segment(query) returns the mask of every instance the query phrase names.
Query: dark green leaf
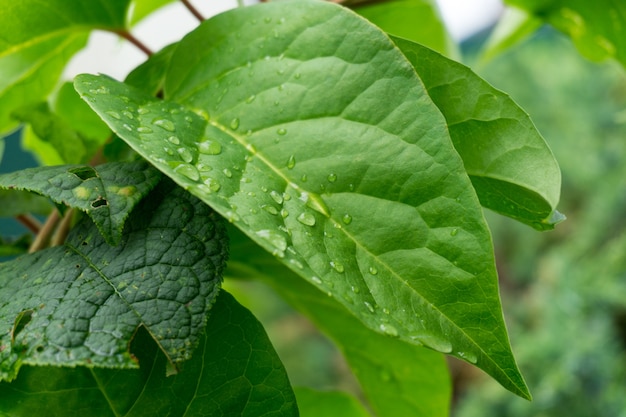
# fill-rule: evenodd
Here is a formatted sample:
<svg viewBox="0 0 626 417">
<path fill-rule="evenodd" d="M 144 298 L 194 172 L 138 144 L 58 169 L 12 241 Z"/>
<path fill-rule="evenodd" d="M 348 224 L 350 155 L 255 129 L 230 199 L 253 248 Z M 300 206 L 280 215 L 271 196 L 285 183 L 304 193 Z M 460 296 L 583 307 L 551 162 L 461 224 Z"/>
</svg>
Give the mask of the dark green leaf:
<svg viewBox="0 0 626 417">
<path fill-rule="evenodd" d="M 140 328 L 133 340 L 131 349 L 139 359 L 140 369 L 134 370 L 45 367 L 24 366 L 16 380 L 11 383 L 0 383 L 0 410 L 13 417 L 33 417 L 45 411 L 45 417 L 128 417 L 181 416 L 191 417 L 210 416 L 214 417 L 241 416 L 253 417 L 274 416 L 298 416 L 295 399 L 283 367 L 259 322 L 228 293 L 222 292 L 216 300 L 208 320 L 206 333 L 200 337 L 200 343 L 192 358 L 183 364 L 178 374 L 166 378 L 167 358 L 144 329 Z"/>
<path fill-rule="evenodd" d="M 373 330 L 461 357 L 478 365 L 513 392 L 528 397 L 527 389 L 513 359 L 501 311 L 491 241 L 476 194 L 451 143 L 444 120 L 407 60 L 383 32 L 346 9 L 325 2 L 268 3 L 226 12 L 204 22 L 179 43 L 166 76 L 165 94 L 171 101 L 158 100 L 107 77 L 82 75 L 76 78 L 76 89 L 120 137 L 174 180 L 205 201 L 294 271 L 333 295 Z M 118 117 L 126 110 L 130 117 Z"/>
<path fill-rule="evenodd" d="M 436 2 L 429 0 L 392 0 L 394 1 L 375 2 L 355 7 L 355 11 L 379 27 L 387 33 L 419 43 L 448 56 L 454 56 L 458 54 L 457 49 L 447 32 L 437 9 Z"/>
<path fill-rule="evenodd" d="M 337 416 L 346 417 L 372 417 L 365 408 L 354 398 L 344 393 L 337 391 L 317 391 L 303 387 L 296 387 L 294 391 L 296 395 L 301 417 Z"/>
<path fill-rule="evenodd" d="M 560 195 L 561 175 L 558 165 L 550 149 L 525 112 L 506 94 L 494 88 L 462 64 L 456 63 L 425 47 L 409 41 L 393 37 L 394 41 L 413 65 L 426 86 L 429 94 L 446 118 L 453 143 L 462 158 L 467 172 L 483 206 L 532 226 L 539 230 L 553 229 L 555 224 L 563 220 L 563 216 L 555 210 Z"/>
<path fill-rule="evenodd" d="M 395 338 L 373 332 L 369 329 L 332 297 L 332 293 L 323 293 L 303 280 L 238 231 L 231 227 L 229 234 L 231 241 L 231 258 L 224 276 L 246 279 L 254 277 L 268 284 L 295 308 L 308 317 L 337 344 L 360 383 L 367 399 L 379 416 L 417 416 L 448 417 L 451 398 L 451 386 L 446 363 L 442 354 L 407 343 Z"/>
<path fill-rule="evenodd" d="M 114 31 L 124 29 L 126 12 L 130 0 L 93 0 L 88 2 L 75 0 L 51 0 L 43 2 L 36 0 L 24 0 L 20 1 L 0 0 L 0 69 L 0 100 L 3 104 L 0 108 L 0 133 L 15 127 L 16 123 L 10 120 L 9 116 L 15 109 L 42 101 L 54 88 L 63 69 L 71 57 L 86 44 L 89 30 L 98 28 Z"/>
<path fill-rule="evenodd" d="M 48 199 L 26 191 L 0 189 L 0 217 L 13 217 L 27 213 L 45 215 L 49 214 L 53 206 Z"/>
<path fill-rule="evenodd" d="M 137 366 L 128 350 L 129 343 L 139 326 L 145 327 L 172 363 L 177 364 L 190 357 L 206 322 L 206 316 L 217 293 L 226 256 L 227 242 L 221 219 L 203 203 L 167 181 L 163 183 L 142 201 L 128 220 L 121 243 L 113 248 L 105 242 L 92 222 L 86 217 L 73 228 L 64 245 L 26 255 L 0 265 L 0 379 L 14 379 L 21 364 L 40 365 L 87 365 L 128 368 Z M 17 319 L 24 311 L 32 311 L 30 320 L 18 334 L 14 331 Z"/>
<path fill-rule="evenodd" d="M 547 2 L 542 0 L 507 0 L 507 3 L 526 10 L 536 15 L 571 37 L 582 54 L 593 60 L 601 60 L 607 58 L 615 58 L 626 68 L 626 3 L 622 1 L 608 0 L 601 0 L 592 2 L 585 0 L 555 0 Z"/>
<path fill-rule="evenodd" d="M 159 181 L 161 174 L 143 161 L 131 163 L 110 163 L 94 167 L 86 165 L 71 165 L 31 168 L 7 174 L 0 175 L 0 188 L 27 190 L 46 196 L 58 203 L 77 208 L 90 216 L 108 243 L 115 246 L 121 240 L 124 223 L 135 206 Z"/>
</svg>

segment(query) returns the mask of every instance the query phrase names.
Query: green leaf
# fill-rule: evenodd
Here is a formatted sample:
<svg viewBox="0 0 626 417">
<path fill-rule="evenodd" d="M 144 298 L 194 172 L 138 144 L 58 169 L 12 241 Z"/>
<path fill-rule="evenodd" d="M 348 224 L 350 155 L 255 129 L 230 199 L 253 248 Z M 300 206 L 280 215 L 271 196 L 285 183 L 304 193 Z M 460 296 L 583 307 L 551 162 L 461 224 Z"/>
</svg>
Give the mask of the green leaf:
<svg viewBox="0 0 626 417">
<path fill-rule="evenodd" d="M 21 255 L 27 252 L 31 244 L 32 240 L 32 234 L 25 234 L 14 240 L 12 239 L 7 241 L 0 235 L 0 257 L 5 257 L 12 256 Z"/>
<path fill-rule="evenodd" d="M 297 387 L 294 389 L 301 417 L 333 416 L 352 417 L 372 417 L 365 408 L 354 398 L 345 393 L 337 391 L 317 391 L 309 388 L 301 387 Z"/>
<path fill-rule="evenodd" d="M 153 55 L 146 61 L 133 70 L 125 79 L 125 83 L 147 92 L 151 95 L 155 95 L 160 91 L 162 91 L 165 79 L 166 72 L 177 44 L 172 44 L 165 47 Z"/>
<path fill-rule="evenodd" d="M 232 226 L 229 230 L 231 255 L 225 277 L 232 278 L 249 279 L 253 277 L 266 283 L 295 308 L 310 319 L 335 342 L 344 355 L 350 367 L 359 381 L 367 399 L 379 416 L 419 416 L 448 417 L 451 398 L 451 386 L 448 369 L 443 355 L 370 330 L 332 297 L 332 293 L 323 293 L 303 280 L 246 237 Z M 303 415 L 306 409 L 299 405 Z"/>
<path fill-rule="evenodd" d="M 145 327 L 174 366 L 190 357 L 206 322 L 206 316 L 217 293 L 226 256 L 227 242 L 221 219 L 203 203 L 167 181 L 160 184 L 133 212 L 127 223 L 122 242 L 114 248 L 105 242 L 90 219 L 85 218 L 72 229 L 64 245 L 26 255 L 0 265 L 0 379 L 14 379 L 21 364 L 41 365 L 137 367 L 128 349 L 129 343 L 139 326 Z M 28 320 L 21 320 L 26 313 Z"/>
<path fill-rule="evenodd" d="M 77 208 L 90 216 L 109 245 L 117 245 L 121 239 L 124 223 L 136 204 L 156 186 L 160 178 L 160 173 L 143 161 L 131 163 L 111 163 L 93 167 L 86 165 L 71 165 L 31 168 L 7 174 L 0 175 L 0 188 L 27 190 L 46 196 L 58 203 Z"/>
<path fill-rule="evenodd" d="M 160 101 L 107 77 L 82 75 L 75 80 L 77 90 L 119 136 L 175 181 L 205 201 L 294 271 L 332 294 L 372 329 L 474 362 L 515 393 L 527 397 L 529 393 L 512 357 L 500 306 L 491 240 L 477 197 L 449 137 L 445 121 L 407 60 L 383 32 L 344 8 L 322 2 L 271 3 L 229 11 L 206 21 L 179 43 L 166 76 L 165 95 L 172 101 Z M 131 111 L 132 117 L 115 118 L 109 112 Z"/>
<path fill-rule="evenodd" d="M 175 1 L 176 0 L 133 0 L 131 7 L 132 13 L 129 20 L 130 25 L 133 26 L 155 11 L 164 6 Z"/>
<path fill-rule="evenodd" d="M 542 23 L 541 19 L 515 7 L 507 7 L 490 35 L 483 48 L 481 59 L 483 63 L 491 59 L 521 42 L 541 27 Z"/>
<path fill-rule="evenodd" d="M 429 94 L 446 118 L 453 143 L 462 158 L 467 172 L 483 206 L 527 224 L 539 230 L 553 229 L 555 224 L 565 219 L 555 209 L 560 197 L 561 175 L 559 167 L 550 149 L 525 112 L 506 94 L 494 88 L 462 64 L 452 61 L 429 49 L 418 44 L 394 37 L 394 41 L 413 65 L 426 86 Z"/>
<path fill-rule="evenodd" d="M 180 373 L 166 378 L 167 359 L 142 326 L 135 336 L 131 348 L 139 360 L 140 370 L 127 370 L 92 368 L 38 367 L 24 366 L 16 380 L 11 383 L 0 383 L 0 409 L 12 417 L 31 417 L 45 411 L 47 417 L 98 417 L 185 416 L 189 417 L 212 416 L 247 416 L 251 417 L 274 416 L 297 416 L 295 398 L 282 365 L 259 322 L 229 294 L 222 290 L 211 311 L 206 333 L 200 336 L 199 346 L 190 360 L 182 364 Z"/>
<path fill-rule="evenodd" d="M 53 207 L 48 199 L 26 191 L 8 190 L 0 189 L 0 217 L 13 217 L 27 213 L 45 215 L 49 214 Z"/>
<path fill-rule="evenodd" d="M 544 20 L 572 38 L 580 52 L 589 59 L 596 60 L 602 60 L 608 58 L 615 58 L 626 68 L 626 3 L 612 0 L 603 0 L 592 2 L 584 0 L 554 0 L 549 2 L 537 0 L 506 0 L 510 4 L 526 10 Z"/>
<path fill-rule="evenodd" d="M 458 49 L 448 34 L 446 28 L 439 15 L 435 2 L 428 0 L 395 0 L 355 6 L 354 10 L 387 33 L 422 44 L 445 55 L 452 56 L 458 55 Z"/>
</svg>

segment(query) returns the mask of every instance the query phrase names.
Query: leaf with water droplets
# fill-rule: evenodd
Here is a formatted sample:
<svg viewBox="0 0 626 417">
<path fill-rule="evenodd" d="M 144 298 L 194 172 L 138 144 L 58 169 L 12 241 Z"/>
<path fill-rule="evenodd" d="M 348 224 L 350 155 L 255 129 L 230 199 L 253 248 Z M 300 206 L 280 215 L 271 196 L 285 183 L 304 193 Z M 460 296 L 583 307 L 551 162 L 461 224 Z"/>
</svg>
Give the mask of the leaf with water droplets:
<svg viewBox="0 0 626 417">
<path fill-rule="evenodd" d="M 528 391 L 512 356 L 500 306 L 491 240 L 476 194 L 449 137 L 444 118 L 432 102 L 409 62 L 382 31 L 342 7 L 322 2 L 271 3 L 229 11 L 204 22 L 178 44 L 166 73 L 163 102 L 103 76 L 78 76 L 75 87 L 83 94 L 91 88 L 107 87 L 114 94 L 99 96 L 89 103 L 125 141 L 167 175 L 206 202 L 292 270 L 312 282 L 321 281 L 319 287 L 350 310 L 372 330 L 453 354 L 460 352 L 476 354 L 476 364 L 513 392 L 528 397 Z M 196 180 L 172 168 L 172 155 L 162 149 L 170 133 L 152 126 L 155 133 L 144 135 L 135 130 L 174 109 L 179 109 L 173 120 L 182 147 L 189 149 L 200 179 Z M 124 106 L 120 96 L 129 98 L 128 105 L 153 111 L 154 115 L 125 121 L 131 130 L 105 112 Z M 217 156 L 199 152 L 198 144 L 206 140 L 218 142 L 222 150 Z M 271 191 L 281 192 L 284 202 L 278 205 Z M 207 186 L 206 181 L 220 183 L 216 192 Z M 262 207 L 275 207 L 279 215 Z M 222 175 L 225 168 L 233 177 Z"/>
<path fill-rule="evenodd" d="M 527 224 L 539 230 L 549 230 L 554 228 L 555 224 L 564 219 L 556 210 L 560 195 L 561 177 L 559 166 L 550 149 L 525 112 L 506 94 L 495 89 L 462 64 L 452 61 L 421 45 L 399 38 L 392 38 L 413 65 L 423 81 L 431 97 L 446 118 L 453 143 L 463 160 L 465 168 L 483 206 Z"/>
<path fill-rule="evenodd" d="M 94 167 L 83 165 L 71 165 L 31 168 L 0 176 L 0 188 L 26 190 L 48 197 L 55 202 L 77 208 L 90 216 L 107 242 L 114 246 L 121 240 L 124 224 L 129 214 L 140 200 L 158 184 L 161 174 L 144 161 L 128 163 L 109 163 Z"/>
</svg>

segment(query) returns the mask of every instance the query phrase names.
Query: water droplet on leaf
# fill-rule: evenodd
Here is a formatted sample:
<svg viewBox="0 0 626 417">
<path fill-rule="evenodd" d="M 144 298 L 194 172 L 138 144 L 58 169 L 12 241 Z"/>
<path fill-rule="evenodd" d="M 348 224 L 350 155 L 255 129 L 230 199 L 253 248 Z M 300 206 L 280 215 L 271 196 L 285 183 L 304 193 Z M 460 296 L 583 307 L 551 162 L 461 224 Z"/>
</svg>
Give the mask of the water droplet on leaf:
<svg viewBox="0 0 626 417">
<path fill-rule="evenodd" d="M 238 118 L 234 118 L 230 123 L 230 128 L 233 130 L 237 130 L 239 128 L 240 122 Z"/>
<path fill-rule="evenodd" d="M 177 161 L 169 165 L 175 165 L 174 172 L 182 175 L 193 181 L 197 181 L 201 178 L 199 172 L 193 165 L 186 163 L 182 163 Z"/>
<path fill-rule="evenodd" d="M 351 223 L 352 221 L 352 216 L 346 213 L 346 214 L 343 215 L 342 218 L 343 223 L 347 225 Z"/>
<path fill-rule="evenodd" d="M 274 190 L 270 192 L 270 197 L 278 204 L 282 204 L 283 202 L 283 196 L 278 192 Z"/>
<path fill-rule="evenodd" d="M 198 144 L 198 151 L 201 153 L 209 155 L 217 155 L 221 153 L 222 152 L 222 148 L 220 143 L 216 141 L 207 140 L 199 143 Z"/>
<path fill-rule="evenodd" d="M 369 269 L 369 273 L 372 275 L 376 275 L 378 272 L 376 267 L 372 266 L 370 266 Z"/>
<path fill-rule="evenodd" d="M 261 208 L 267 212 L 273 215 L 278 215 L 278 210 L 274 207 L 270 205 L 262 205 Z"/>
<path fill-rule="evenodd" d="M 184 161 L 188 163 L 192 162 L 193 160 L 193 156 L 190 150 L 189 149 L 181 147 L 177 149 L 177 151 L 183 160 Z"/>
<path fill-rule="evenodd" d="M 337 179 L 337 175 L 335 173 L 331 173 L 327 176 L 327 180 L 332 183 L 336 181 Z"/>
<path fill-rule="evenodd" d="M 277 134 L 282 136 L 286 134 L 287 132 L 288 131 L 284 128 L 280 128 L 277 130 Z"/>
<path fill-rule="evenodd" d="M 153 124 L 158 126 L 170 132 L 174 132 L 175 131 L 175 127 L 174 123 L 170 120 L 166 119 L 157 119 L 153 121 Z"/>
<path fill-rule="evenodd" d="M 298 221 L 303 224 L 309 226 L 314 226 L 316 222 L 315 216 L 313 214 L 306 212 L 302 212 L 297 218 Z"/>
<path fill-rule="evenodd" d="M 292 169 L 295 167 L 296 163 L 295 156 L 293 155 L 291 155 L 288 160 L 287 163 L 287 167 L 288 169 Z"/>
<path fill-rule="evenodd" d="M 398 337 L 399 335 L 398 330 L 393 326 L 389 324 L 383 324 L 385 323 L 379 325 L 379 327 L 382 332 L 389 336 L 394 337 Z"/>
<path fill-rule="evenodd" d="M 339 273 L 343 273 L 345 269 L 343 265 L 340 262 L 336 261 L 332 261 L 331 260 L 330 265 L 335 271 Z"/>
<path fill-rule="evenodd" d="M 146 134 L 147 133 L 152 133 L 152 129 L 148 128 L 150 127 L 143 126 L 141 126 L 137 128 L 137 132 Z"/>
<path fill-rule="evenodd" d="M 119 113 L 115 111 L 107 111 L 106 114 L 118 120 L 122 118 L 121 117 Z"/>
</svg>

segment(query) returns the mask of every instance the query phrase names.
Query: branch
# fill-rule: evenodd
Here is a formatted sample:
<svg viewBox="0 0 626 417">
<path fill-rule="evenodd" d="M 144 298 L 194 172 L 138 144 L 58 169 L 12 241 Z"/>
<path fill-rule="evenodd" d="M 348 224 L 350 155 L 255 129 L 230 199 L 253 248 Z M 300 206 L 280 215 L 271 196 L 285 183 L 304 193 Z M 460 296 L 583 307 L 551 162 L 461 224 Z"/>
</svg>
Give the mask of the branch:
<svg viewBox="0 0 626 417">
<path fill-rule="evenodd" d="M 48 217 L 42 228 L 36 236 L 29 249 L 27 253 L 32 253 L 42 249 L 45 247 L 51 236 L 54 231 L 55 227 L 59 220 L 59 212 L 55 209 Z"/>
<path fill-rule="evenodd" d="M 146 45 L 136 38 L 129 32 L 124 30 L 119 30 L 121 31 L 115 31 L 116 34 L 127 40 L 134 45 L 143 52 L 149 57 L 154 53 L 146 46 Z"/>
<path fill-rule="evenodd" d="M 65 241 L 70 229 L 73 218 L 74 213 L 74 209 L 70 207 L 66 212 L 53 237 L 52 236 L 51 246 L 57 246 L 62 245 Z"/>
<path fill-rule="evenodd" d="M 32 232 L 35 234 L 39 233 L 42 227 L 42 225 L 36 218 L 29 214 L 21 214 L 15 217 L 17 221 L 18 221 Z"/>
<path fill-rule="evenodd" d="M 205 20 L 204 16 L 191 4 L 189 0 L 181 0 L 182 2 L 189 11 L 201 22 Z"/>
</svg>

